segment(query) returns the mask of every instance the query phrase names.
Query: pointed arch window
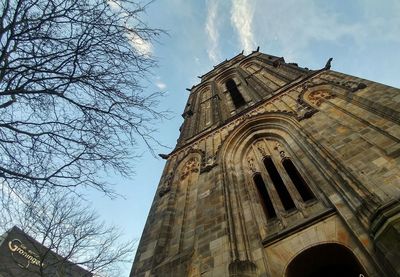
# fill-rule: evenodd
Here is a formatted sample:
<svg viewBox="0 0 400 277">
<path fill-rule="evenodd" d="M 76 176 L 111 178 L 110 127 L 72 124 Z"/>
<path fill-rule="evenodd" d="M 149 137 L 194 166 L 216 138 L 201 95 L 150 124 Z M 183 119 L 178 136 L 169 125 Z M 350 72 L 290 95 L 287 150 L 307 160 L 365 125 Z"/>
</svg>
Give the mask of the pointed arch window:
<svg viewBox="0 0 400 277">
<path fill-rule="evenodd" d="M 237 109 L 246 104 L 246 102 L 242 95 L 238 89 L 236 84 L 234 80 L 233 79 L 229 79 L 226 83 L 226 87 L 229 93 L 235 107 Z"/>
<path fill-rule="evenodd" d="M 260 173 L 257 173 L 253 175 L 253 180 L 257 189 L 258 194 L 262 204 L 264 212 L 267 218 L 267 219 L 271 219 L 276 218 L 276 213 L 272 203 L 268 192 L 266 186 Z"/>
<path fill-rule="evenodd" d="M 293 163 L 290 158 L 285 158 L 282 162 L 282 164 L 286 172 L 292 181 L 294 185 L 299 193 L 303 201 L 306 201 L 310 200 L 315 199 L 315 197 L 313 193 Z"/>
<path fill-rule="evenodd" d="M 270 156 L 266 156 L 263 160 L 264 165 L 268 173 L 277 192 L 279 196 L 283 206 L 286 211 L 296 208 L 295 204 L 281 177 L 272 160 Z"/>
<path fill-rule="evenodd" d="M 249 149 L 244 157 L 248 161 L 244 165 L 250 174 L 248 176 L 248 180 L 251 184 L 255 202 L 259 204 L 256 209 L 263 209 L 266 218 L 269 226 L 274 230 L 275 223 L 280 219 L 286 217 L 298 218 L 300 216 L 307 217 L 307 213 L 298 213 L 298 212 L 320 204 L 317 196 L 307 182 L 308 180 L 312 181 L 312 179 L 304 178 L 296 166 L 297 160 L 293 161 L 290 157 L 286 155 L 285 151 L 281 144 L 275 140 L 266 138 L 260 138 L 249 145 Z M 277 219 L 272 221 L 270 219 Z"/>
</svg>

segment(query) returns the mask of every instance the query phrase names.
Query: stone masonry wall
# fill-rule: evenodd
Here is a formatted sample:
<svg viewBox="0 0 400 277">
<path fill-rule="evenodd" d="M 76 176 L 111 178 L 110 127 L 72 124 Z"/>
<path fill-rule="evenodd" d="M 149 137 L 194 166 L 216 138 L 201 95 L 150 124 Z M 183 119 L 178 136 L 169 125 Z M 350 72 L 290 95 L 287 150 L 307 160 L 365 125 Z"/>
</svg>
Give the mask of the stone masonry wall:
<svg viewBox="0 0 400 277">
<path fill-rule="evenodd" d="M 326 241 L 341 243 L 353 249 L 369 276 L 382 276 L 400 273 L 399 265 L 393 264 L 399 254 L 383 257 L 379 247 L 381 241 L 388 245 L 386 237 L 374 236 L 382 233 L 389 219 L 376 216 L 389 202 L 396 207 L 400 196 L 400 90 L 377 83 L 329 70 L 322 70 L 295 81 L 290 86 L 284 87 L 220 127 L 216 126 L 189 140 L 169 155 L 137 252 L 130 276 L 280 276 L 293 256 L 312 245 Z M 305 177 L 317 199 L 311 203 L 303 203 L 295 198 L 297 211 L 290 215 L 279 209 L 277 223 L 271 223 L 263 218 L 262 209 L 253 186 L 250 169 L 246 157 L 249 147 L 261 140 L 279 144 Z M 390 240 L 396 248 L 400 242 L 399 233 L 390 231 Z M 380 261 L 387 263 L 393 269 L 383 269 Z M 376 217 L 380 220 L 372 230 Z"/>
</svg>

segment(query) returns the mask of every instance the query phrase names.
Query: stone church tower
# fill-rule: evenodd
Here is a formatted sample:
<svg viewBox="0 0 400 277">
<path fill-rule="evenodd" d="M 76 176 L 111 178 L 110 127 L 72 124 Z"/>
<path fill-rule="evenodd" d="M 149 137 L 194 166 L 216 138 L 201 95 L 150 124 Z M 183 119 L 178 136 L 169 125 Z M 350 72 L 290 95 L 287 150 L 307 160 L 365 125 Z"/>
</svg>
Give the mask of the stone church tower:
<svg viewBox="0 0 400 277">
<path fill-rule="evenodd" d="M 400 90 L 395 88 L 330 70 L 330 59 L 324 69 L 314 70 L 300 67 L 281 58 L 257 52 L 246 55 L 240 54 L 215 66 L 212 70 L 201 77 L 201 82 L 191 88 L 188 101 L 183 113 L 184 120 L 176 147 L 169 155 L 160 155 L 167 160 L 136 255 L 130 276 L 199 276 L 203 277 L 228 276 L 310 277 L 315 276 L 400 276 Z"/>
</svg>

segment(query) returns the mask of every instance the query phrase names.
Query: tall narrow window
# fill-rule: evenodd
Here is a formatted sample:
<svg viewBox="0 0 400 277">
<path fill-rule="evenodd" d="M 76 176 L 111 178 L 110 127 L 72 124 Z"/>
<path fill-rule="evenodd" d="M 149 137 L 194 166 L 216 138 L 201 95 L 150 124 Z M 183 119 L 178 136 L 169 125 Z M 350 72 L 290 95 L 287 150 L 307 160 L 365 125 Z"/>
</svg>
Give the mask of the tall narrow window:
<svg viewBox="0 0 400 277">
<path fill-rule="evenodd" d="M 275 188 L 277 191 L 285 210 L 289 210 L 295 208 L 295 205 L 289 193 L 272 160 L 271 157 L 268 156 L 264 158 L 263 162 L 266 169 L 273 183 Z"/>
<path fill-rule="evenodd" d="M 293 163 L 290 159 L 284 159 L 282 162 L 283 166 L 293 183 L 303 200 L 304 201 L 310 200 L 315 198 L 315 197 L 311 190 Z"/>
<path fill-rule="evenodd" d="M 233 79 L 229 79 L 226 83 L 227 90 L 229 91 L 231 98 L 234 104 L 235 108 L 238 108 L 246 104 L 245 100 L 242 95 L 238 89 L 236 84 L 234 80 Z"/>
<path fill-rule="evenodd" d="M 270 198 L 264 182 L 260 174 L 256 173 L 253 177 L 253 179 L 257 189 L 262 205 L 267 218 L 267 219 L 271 219 L 276 217 L 276 214 Z"/>
</svg>

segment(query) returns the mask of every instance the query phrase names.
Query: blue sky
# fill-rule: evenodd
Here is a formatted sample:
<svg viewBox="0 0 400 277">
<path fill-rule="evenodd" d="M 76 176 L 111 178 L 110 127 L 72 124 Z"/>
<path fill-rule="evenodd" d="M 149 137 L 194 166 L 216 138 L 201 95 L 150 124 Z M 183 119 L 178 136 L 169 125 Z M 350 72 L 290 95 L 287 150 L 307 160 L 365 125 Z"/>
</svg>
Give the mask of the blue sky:
<svg viewBox="0 0 400 277">
<path fill-rule="evenodd" d="M 157 124 L 158 132 L 155 136 L 165 145 L 169 145 L 171 149 L 159 149 L 157 153 L 167 153 L 174 147 L 179 134 L 178 129 L 183 120 L 181 115 L 189 93 L 186 90 L 199 82 L 198 76 L 207 72 L 216 64 L 237 54 L 243 50 L 248 53 L 260 46 L 260 51 L 285 58 L 289 62 L 297 62 L 300 66 L 318 69 L 324 66 L 328 58 L 334 57 L 332 69 L 400 88 L 400 0 L 367 1 L 357 0 L 320 1 L 304 0 L 232 0 L 218 1 L 160 0 L 150 4 L 143 18 L 150 26 L 165 29 L 169 34 L 160 37 L 158 42 L 152 46 L 145 44 L 141 46 L 159 60 L 159 66 L 149 78 L 150 82 L 148 92 L 163 90 L 166 94 L 161 103 L 160 108 L 172 111 L 174 119 Z M 95 193 L 88 196 L 93 202 L 94 207 L 105 221 L 119 225 L 126 239 L 140 238 L 147 216 L 165 161 L 153 158 L 144 146 L 138 146 L 138 150 L 143 153 L 143 157 L 134 162 L 136 174 L 133 179 L 113 178 L 115 189 L 126 198 L 111 200 Z M 130 268 L 126 268 L 127 276 Z"/>
</svg>

